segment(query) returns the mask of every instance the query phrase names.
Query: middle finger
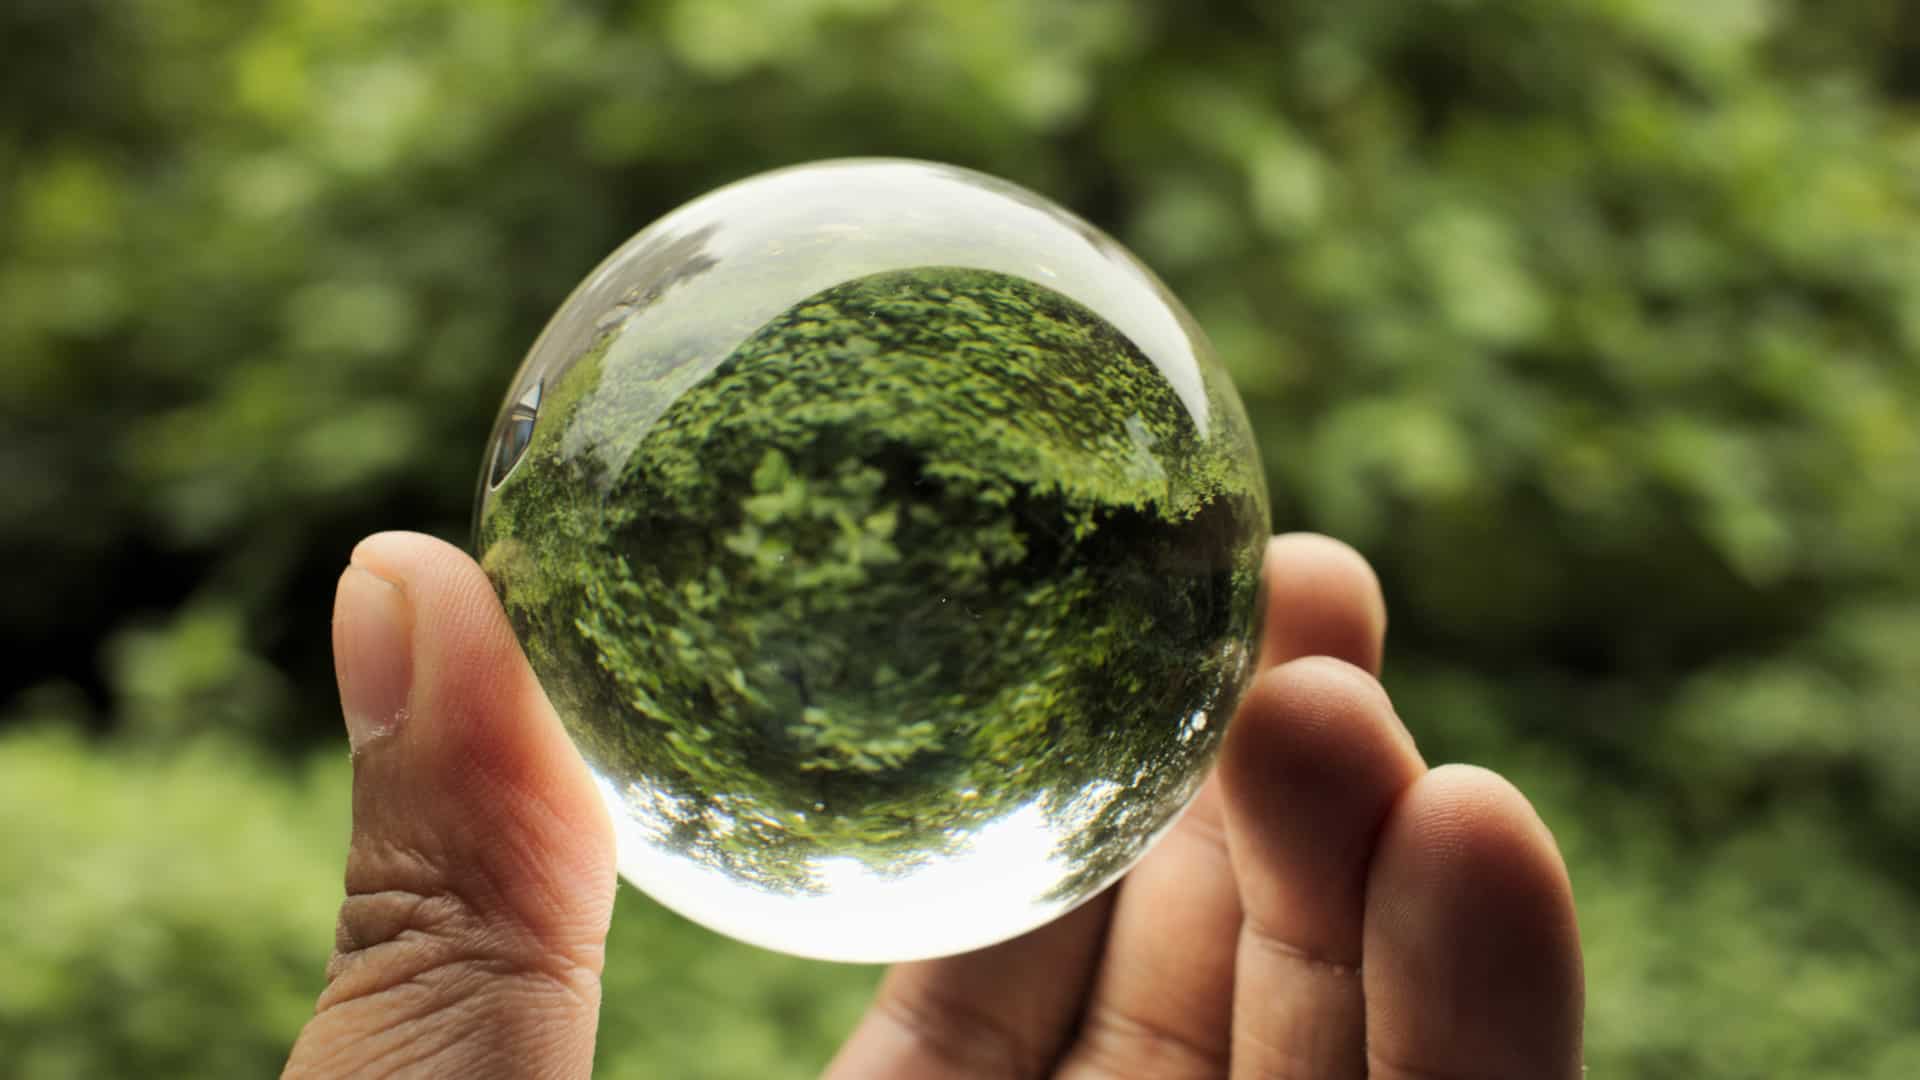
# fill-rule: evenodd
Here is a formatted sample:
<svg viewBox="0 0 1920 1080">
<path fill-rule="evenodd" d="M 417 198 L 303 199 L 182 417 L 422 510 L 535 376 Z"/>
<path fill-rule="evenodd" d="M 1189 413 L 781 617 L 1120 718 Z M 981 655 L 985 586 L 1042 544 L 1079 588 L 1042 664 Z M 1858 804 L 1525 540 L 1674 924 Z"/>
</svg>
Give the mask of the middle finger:
<svg viewBox="0 0 1920 1080">
<path fill-rule="evenodd" d="M 1062 1066 L 1062 1076 L 1211 1077 L 1225 1075 L 1233 1036 L 1236 950 L 1242 923 L 1240 893 L 1225 837 L 1223 795 L 1218 777 L 1210 779 L 1191 810 L 1126 878 L 1115 900 L 1109 934 L 1080 1032 Z M 1278 665 L 1305 655 L 1328 654 L 1368 668 L 1377 664 L 1384 627 L 1384 608 L 1373 573 L 1353 550 L 1321 536 L 1292 535 L 1274 539 L 1267 552 L 1263 587 L 1267 590 L 1262 665 Z"/>
</svg>

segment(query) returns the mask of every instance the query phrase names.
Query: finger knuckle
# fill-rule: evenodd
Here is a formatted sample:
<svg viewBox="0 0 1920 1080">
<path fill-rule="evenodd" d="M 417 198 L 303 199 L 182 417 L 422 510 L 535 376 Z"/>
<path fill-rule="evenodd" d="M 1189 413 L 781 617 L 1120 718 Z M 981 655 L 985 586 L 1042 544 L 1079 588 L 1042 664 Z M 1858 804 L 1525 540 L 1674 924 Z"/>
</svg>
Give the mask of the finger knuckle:
<svg viewBox="0 0 1920 1080">
<path fill-rule="evenodd" d="M 349 890 L 339 909 L 335 947 L 319 1005 L 322 1011 L 340 1003 L 379 994 L 422 991 L 422 1002 L 430 1002 L 449 993 L 506 979 L 545 981 L 570 994 L 579 996 L 597 987 L 597 968 L 590 962 L 550 948 L 550 944 L 500 915 L 484 884 L 456 882 L 423 853 L 389 847 L 371 857 L 382 865 L 381 873 L 349 875 Z"/>
<path fill-rule="evenodd" d="M 881 1014 L 920 1048 L 925 1057 L 957 1069 L 962 1074 L 1018 1080 L 1043 1076 L 1049 1063 L 1042 1059 L 1041 1051 L 1004 1019 L 972 1003 L 925 989 L 911 992 L 883 993 L 875 1004 Z"/>
<path fill-rule="evenodd" d="M 1108 1005 L 1095 1004 L 1086 1015 L 1073 1056 L 1075 1066 L 1093 1075 L 1119 1077 L 1148 1076 L 1173 1080 L 1180 1078 L 1208 1078 L 1228 1076 L 1229 1064 L 1226 1048 L 1207 1045 L 1198 1039 L 1157 1022 Z"/>
</svg>

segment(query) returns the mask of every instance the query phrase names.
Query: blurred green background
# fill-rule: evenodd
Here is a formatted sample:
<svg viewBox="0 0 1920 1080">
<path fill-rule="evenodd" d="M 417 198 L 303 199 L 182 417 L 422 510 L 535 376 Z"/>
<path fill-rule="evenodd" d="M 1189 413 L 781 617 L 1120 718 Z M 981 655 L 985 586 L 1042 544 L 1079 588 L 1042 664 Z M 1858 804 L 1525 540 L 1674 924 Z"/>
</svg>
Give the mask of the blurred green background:
<svg viewBox="0 0 1920 1080">
<path fill-rule="evenodd" d="M 423 528 L 460 541 L 497 394 L 548 314 L 601 255 L 665 210 L 721 182 L 806 158 L 882 153 L 950 160 L 1022 181 L 1103 224 L 1159 269 L 1207 327 L 1254 412 L 1282 528 L 1322 529 L 1355 543 L 1381 568 L 1394 612 L 1387 681 L 1432 760 L 1469 759 L 1506 771 L 1534 798 L 1568 853 L 1588 944 L 1590 1061 L 1596 1077 L 1920 1076 L 1920 88 L 1920 8 L 1905 0 L 938 0 L 264 0 L 0 0 L 0 636 L 10 661 L 0 684 L 0 1072 L 24 1077 L 234 1076 L 275 1070 L 319 987 L 343 860 L 347 774 L 326 649 L 330 590 L 354 538 L 381 527 Z M 795 1077 L 814 1073 L 857 1013 L 876 972 L 782 959 L 711 937 L 625 891 L 614 931 L 600 1061 L 605 1076 Z"/>
</svg>

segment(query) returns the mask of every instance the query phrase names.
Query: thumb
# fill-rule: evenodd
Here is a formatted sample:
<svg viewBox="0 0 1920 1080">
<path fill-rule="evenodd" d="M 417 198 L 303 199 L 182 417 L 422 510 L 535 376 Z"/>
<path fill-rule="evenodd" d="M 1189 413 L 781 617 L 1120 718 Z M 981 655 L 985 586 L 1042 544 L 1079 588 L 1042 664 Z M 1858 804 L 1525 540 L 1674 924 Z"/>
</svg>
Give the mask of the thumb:
<svg viewBox="0 0 1920 1080">
<path fill-rule="evenodd" d="M 336 664 L 354 761 L 352 838 L 335 948 L 315 1014 L 294 1046 L 286 1075 L 586 1076 L 590 1070 L 599 999 L 599 978 L 616 883 L 612 829 L 591 779 L 523 657 L 485 575 L 464 552 L 419 534 L 384 533 L 361 542 L 339 582 L 333 628 Z"/>
</svg>

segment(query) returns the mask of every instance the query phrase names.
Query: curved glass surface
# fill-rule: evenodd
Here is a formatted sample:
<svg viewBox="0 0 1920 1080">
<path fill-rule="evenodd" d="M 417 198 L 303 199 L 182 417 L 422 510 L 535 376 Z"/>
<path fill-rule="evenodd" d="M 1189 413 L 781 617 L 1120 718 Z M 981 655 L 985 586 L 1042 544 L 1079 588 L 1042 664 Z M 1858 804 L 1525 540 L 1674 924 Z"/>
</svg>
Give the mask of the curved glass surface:
<svg viewBox="0 0 1920 1080">
<path fill-rule="evenodd" d="M 1028 931 L 1090 897 L 1131 866 L 1195 794 L 1250 672 L 1267 504 L 1257 456 L 1239 402 L 1190 318 L 1150 273 L 1100 231 L 1020 187 L 957 168 L 908 161 L 848 160 L 777 171 L 721 189 L 675 211 L 619 248 L 563 304 L 507 390 L 479 483 L 475 543 L 534 667 L 601 788 L 619 833 L 621 874 L 663 903 L 716 930 L 774 949 L 826 959 L 882 962 L 962 952 Z"/>
</svg>

